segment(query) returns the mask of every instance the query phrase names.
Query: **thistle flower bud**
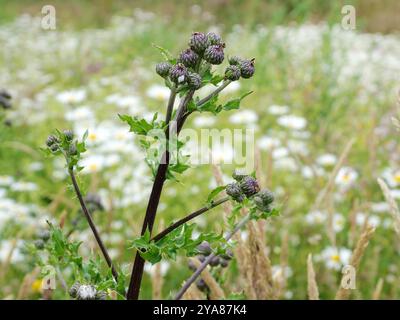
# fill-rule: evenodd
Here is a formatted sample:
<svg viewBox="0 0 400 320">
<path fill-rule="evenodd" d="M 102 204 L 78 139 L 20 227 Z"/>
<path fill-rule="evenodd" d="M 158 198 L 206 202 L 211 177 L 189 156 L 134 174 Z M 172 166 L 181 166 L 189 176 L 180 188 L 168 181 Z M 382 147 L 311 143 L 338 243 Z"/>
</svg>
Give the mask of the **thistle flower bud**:
<svg viewBox="0 0 400 320">
<path fill-rule="evenodd" d="M 53 152 L 55 152 L 59 150 L 59 145 L 58 144 L 54 144 L 50 146 L 50 150 Z"/>
<path fill-rule="evenodd" d="M 190 72 L 188 75 L 187 80 L 187 82 L 190 88 L 196 90 L 200 88 L 202 84 L 202 79 L 200 75 L 199 74 Z"/>
<path fill-rule="evenodd" d="M 210 266 L 214 267 L 219 265 L 220 263 L 220 258 L 217 256 L 215 256 L 211 258 L 210 263 L 209 261 Z"/>
<path fill-rule="evenodd" d="M 207 35 L 209 45 L 213 45 L 222 44 L 222 40 L 220 36 L 213 32 L 208 32 Z"/>
<path fill-rule="evenodd" d="M 1 106 L 5 109 L 10 109 L 12 106 L 10 102 L 11 98 L 11 96 L 8 92 L 4 90 L 0 90 L 0 106 Z"/>
<path fill-rule="evenodd" d="M 197 246 L 197 250 L 203 255 L 207 256 L 211 254 L 212 250 L 210 245 L 207 241 L 203 241 L 200 245 Z"/>
<path fill-rule="evenodd" d="M 200 32 L 194 32 L 191 37 L 189 43 L 190 48 L 197 53 L 201 55 L 202 54 L 203 54 L 205 50 L 208 46 L 209 45 L 208 40 L 208 38 L 204 33 Z"/>
<path fill-rule="evenodd" d="M 37 237 L 40 239 L 44 241 L 48 241 L 50 238 L 50 232 L 47 230 L 42 230 L 38 232 Z"/>
<path fill-rule="evenodd" d="M 242 192 L 248 197 L 250 197 L 257 193 L 260 189 L 258 183 L 256 179 L 250 176 L 246 176 L 240 181 L 239 185 Z"/>
<path fill-rule="evenodd" d="M 156 65 L 156 73 L 160 75 L 160 76 L 164 78 L 167 77 L 172 66 L 169 62 L 161 62 Z"/>
<path fill-rule="evenodd" d="M 229 261 L 230 260 L 233 258 L 233 254 L 232 250 L 228 249 L 224 252 L 226 253 L 221 254 L 220 257 L 224 259 Z"/>
<path fill-rule="evenodd" d="M 224 59 L 224 44 L 219 44 L 217 45 L 212 45 L 207 48 L 204 53 L 204 59 L 208 62 L 215 65 L 218 65 L 222 63 Z"/>
<path fill-rule="evenodd" d="M 251 59 L 253 60 L 246 60 L 242 61 L 240 65 L 241 75 L 244 78 L 251 78 L 254 74 L 255 70 L 254 61 L 256 59 Z"/>
<path fill-rule="evenodd" d="M 240 181 L 245 177 L 249 175 L 239 170 L 235 170 L 232 175 L 233 179 L 234 179 L 239 182 Z"/>
<path fill-rule="evenodd" d="M 70 130 L 64 130 L 63 133 L 65 136 L 67 141 L 72 141 L 74 136 L 73 132 Z"/>
<path fill-rule="evenodd" d="M 68 152 L 68 154 L 72 156 L 77 155 L 78 151 L 77 153 L 77 148 L 75 144 L 71 144 L 69 147 Z"/>
<path fill-rule="evenodd" d="M 267 211 L 267 212 L 271 210 L 271 204 L 272 204 L 274 200 L 274 196 L 272 192 L 271 191 L 267 189 L 263 189 L 255 195 L 253 199 L 254 203 L 259 210 L 264 212 Z"/>
<path fill-rule="evenodd" d="M 233 81 L 235 81 L 239 79 L 241 75 L 241 72 L 239 67 L 235 65 L 231 65 L 227 67 L 225 71 L 225 79 Z"/>
<path fill-rule="evenodd" d="M 49 147 L 50 147 L 55 144 L 59 142 L 58 137 L 57 139 L 54 135 L 50 135 L 50 137 L 49 135 L 46 141 L 46 145 Z"/>
<path fill-rule="evenodd" d="M 95 297 L 96 300 L 107 300 L 107 293 L 104 291 L 97 291 Z"/>
<path fill-rule="evenodd" d="M 179 63 L 171 67 L 169 74 L 170 80 L 177 84 L 179 84 L 184 83 L 187 79 L 188 72 L 186 67 L 181 63 Z"/>
<path fill-rule="evenodd" d="M 37 239 L 39 240 L 35 240 L 34 243 L 35 247 L 40 250 L 44 248 L 45 244 L 45 242 L 41 239 Z"/>
<path fill-rule="evenodd" d="M 70 286 L 69 293 L 72 298 L 76 298 L 77 297 L 77 293 L 81 285 L 79 282 L 74 283 L 71 287 Z"/>
<path fill-rule="evenodd" d="M 205 260 L 205 256 L 203 255 L 198 255 L 197 258 L 200 262 L 204 262 Z"/>
<path fill-rule="evenodd" d="M 229 262 L 226 260 L 222 258 L 220 258 L 220 265 L 222 268 L 226 268 L 228 266 Z"/>
<path fill-rule="evenodd" d="M 226 193 L 235 200 L 239 202 L 241 202 L 244 200 L 244 196 L 239 184 L 234 182 L 235 183 L 231 183 L 226 186 Z"/>
<path fill-rule="evenodd" d="M 199 60 L 200 59 L 198 54 L 191 49 L 187 49 L 183 51 L 182 51 L 179 57 L 178 61 L 182 63 L 187 67 L 195 67 Z"/>
<path fill-rule="evenodd" d="M 239 66 L 243 60 L 240 57 L 236 56 L 231 56 L 233 57 L 229 57 L 228 61 L 230 65 L 234 65 Z"/>
<path fill-rule="evenodd" d="M 197 288 L 201 291 L 204 292 L 208 291 L 209 289 L 204 280 L 203 279 L 199 279 L 196 283 Z"/>
<path fill-rule="evenodd" d="M 95 287 L 91 285 L 81 285 L 78 289 L 76 294 L 76 298 L 79 300 L 95 300 L 96 298 L 97 291 Z"/>
</svg>

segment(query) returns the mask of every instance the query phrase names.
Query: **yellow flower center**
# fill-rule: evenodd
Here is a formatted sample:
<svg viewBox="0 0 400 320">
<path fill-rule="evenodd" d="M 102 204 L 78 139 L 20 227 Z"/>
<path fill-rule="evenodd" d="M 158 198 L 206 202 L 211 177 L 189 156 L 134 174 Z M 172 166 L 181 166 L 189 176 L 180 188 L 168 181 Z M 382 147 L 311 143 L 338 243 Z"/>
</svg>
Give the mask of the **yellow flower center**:
<svg viewBox="0 0 400 320">
<path fill-rule="evenodd" d="M 336 262 L 340 262 L 340 256 L 336 254 L 337 255 L 332 255 L 331 258 L 332 261 Z"/>
<path fill-rule="evenodd" d="M 395 183 L 400 183 L 400 172 L 396 173 L 394 176 L 394 180 L 397 182 Z"/>
<path fill-rule="evenodd" d="M 32 283 L 31 287 L 33 292 L 38 293 L 40 293 L 42 289 L 42 279 L 37 279 Z"/>
<path fill-rule="evenodd" d="M 94 133 L 89 133 L 88 138 L 90 141 L 95 141 L 97 139 L 97 135 Z"/>
<path fill-rule="evenodd" d="M 98 166 L 97 165 L 96 163 L 92 163 L 88 166 L 91 172 L 92 171 L 97 171 Z"/>
<path fill-rule="evenodd" d="M 348 182 L 350 179 L 350 175 L 348 174 L 344 174 L 342 179 L 344 180 L 342 181 Z"/>
</svg>

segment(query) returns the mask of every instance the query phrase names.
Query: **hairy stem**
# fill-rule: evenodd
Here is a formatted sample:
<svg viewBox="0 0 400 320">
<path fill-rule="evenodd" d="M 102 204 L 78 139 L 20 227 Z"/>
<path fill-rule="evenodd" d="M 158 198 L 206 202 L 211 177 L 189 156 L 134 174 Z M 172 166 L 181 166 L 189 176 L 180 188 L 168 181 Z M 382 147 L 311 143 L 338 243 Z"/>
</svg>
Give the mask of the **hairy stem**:
<svg viewBox="0 0 400 320">
<path fill-rule="evenodd" d="M 166 132 L 166 151 L 162 157 L 161 161 L 158 168 L 148 203 L 144 220 L 142 227 L 141 236 L 145 233 L 148 228 L 151 234 L 155 220 L 157 210 L 163 186 L 166 179 L 166 175 L 169 163 L 170 156 L 168 150 L 169 132 L 172 130 L 169 127 L 169 122 L 165 124 L 167 125 Z M 137 251 L 136 253 L 130 281 L 127 297 L 128 300 L 138 300 L 139 294 L 145 261 Z M 177 124 L 182 123 L 181 117 L 193 96 L 194 92 L 192 89 L 182 100 L 178 108 L 176 119 Z M 172 112 L 173 103 L 170 97 L 170 102 L 168 108 Z M 175 92 L 171 92 L 171 95 L 175 95 Z M 178 126 L 177 135 L 179 132 L 179 124 Z"/>
<path fill-rule="evenodd" d="M 185 223 L 206 212 L 229 200 L 231 198 L 229 197 L 225 197 L 221 199 L 214 202 L 209 206 L 202 207 L 202 208 L 188 215 L 174 223 L 152 238 L 151 240 L 156 242 L 160 240 L 166 236 L 168 234 Z"/>
<path fill-rule="evenodd" d="M 228 80 L 227 80 L 223 82 L 221 86 L 220 86 L 214 91 L 207 96 L 200 100 L 197 104 L 199 106 L 204 104 L 210 100 L 211 99 L 218 94 L 228 86 L 232 81 Z"/>
<path fill-rule="evenodd" d="M 192 275 L 192 276 L 187 279 L 183 286 L 179 291 L 175 297 L 175 300 L 180 300 L 184 294 L 189 288 L 196 280 L 203 270 L 205 269 L 212 259 L 212 258 L 216 256 L 213 252 L 212 254 L 207 257 L 204 261 L 196 270 Z M 228 233 L 225 237 L 225 240 L 228 241 L 250 220 L 250 214 L 248 214 L 240 221 L 237 224 L 233 230 Z"/>
<path fill-rule="evenodd" d="M 74 173 L 73 169 L 69 169 L 69 174 L 71 178 L 75 192 L 78 198 L 83 212 L 94 235 L 98 245 L 100 248 L 109 268 L 111 269 L 112 273 L 113 276 L 116 281 L 118 280 L 118 274 L 115 268 L 102 240 L 94 223 L 85 203 Z"/>
</svg>

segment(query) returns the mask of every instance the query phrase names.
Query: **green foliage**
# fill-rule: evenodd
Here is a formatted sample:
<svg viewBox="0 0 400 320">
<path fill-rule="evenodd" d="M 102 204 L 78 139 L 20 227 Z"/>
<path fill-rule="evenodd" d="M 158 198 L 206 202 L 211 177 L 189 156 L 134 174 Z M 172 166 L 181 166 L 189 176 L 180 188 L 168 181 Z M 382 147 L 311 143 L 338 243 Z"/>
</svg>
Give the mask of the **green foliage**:
<svg viewBox="0 0 400 320">
<path fill-rule="evenodd" d="M 218 249 L 227 244 L 221 234 L 209 233 L 202 233 L 196 238 L 194 238 L 193 232 L 196 226 L 195 224 L 184 224 L 173 231 L 157 242 L 152 241 L 148 229 L 144 235 L 130 242 L 130 248 L 134 248 L 137 249 L 141 256 L 146 260 L 153 264 L 157 263 L 162 259 L 168 259 L 175 260 L 178 253 L 182 253 L 187 257 L 192 257 L 199 253 L 197 249 L 197 246 L 204 241 L 207 241 Z"/>
<path fill-rule="evenodd" d="M 136 116 L 134 117 L 127 115 L 119 115 L 119 117 L 122 121 L 127 123 L 130 127 L 130 132 L 132 132 L 138 135 L 147 135 L 151 130 L 162 129 L 163 129 L 165 123 L 161 122 L 157 122 L 158 113 L 155 113 L 151 122 L 148 122 L 147 120 L 140 118 Z"/>
</svg>

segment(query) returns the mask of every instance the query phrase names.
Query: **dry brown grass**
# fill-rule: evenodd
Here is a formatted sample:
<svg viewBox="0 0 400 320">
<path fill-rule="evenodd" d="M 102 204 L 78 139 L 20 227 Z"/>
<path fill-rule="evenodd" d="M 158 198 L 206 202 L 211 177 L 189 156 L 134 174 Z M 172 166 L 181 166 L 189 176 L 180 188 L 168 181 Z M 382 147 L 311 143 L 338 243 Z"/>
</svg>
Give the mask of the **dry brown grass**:
<svg viewBox="0 0 400 320">
<path fill-rule="evenodd" d="M 355 270 L 357 273 L 358 271 L 359 265 L 367 247 L 371 238 L 375 231 L 375 228 L 371 226 L 367 226 L 362 233 L 353 252 L 351 257 L 350 264 Z M 341 286 L 337 292 L 335 299 L 340 300 L 344 300 L 349 298 L 352 289 L 346 289 Z"/>
<path fill-rule="evenodd" d="M 225 299 L 225 296 L 224 292 L 218 283 L 215 279 L 211 274 L 207 268 L 206 268 L 202 271 L 201 276 L 202 278 L 205 282 L 209 289 L 209 296 L 210 300 L 216 300 Z M 197 259 L 191 259 L 191 260 L 197 269 L 201 266 L 201 262 Z M 192 287 L 194 286 L 193 284 Z"/>
<path fill-rule="evenodd" d="M 307 272 L 308 288 L 307 286 L 309 300 L 319 300 L 319 293 L 318 286 L 316 281 L 316 277 L 312 260 L 312 256 L 313 255 L 309 254 L 307 260 Z"/>
<path fill-rule="evenodd" d="M 390 209 L 390 213 L 392 216 L 394 223 L 394 228 L 396 233 L 400 236 L 400 212 L 397 204 L 395 200 L 391 194 L 389 189 L 385 182 L 380 178 L 377 179 L 379 185 L 382 190 L 387 203 L 389 204 Z"/>
</svg>

